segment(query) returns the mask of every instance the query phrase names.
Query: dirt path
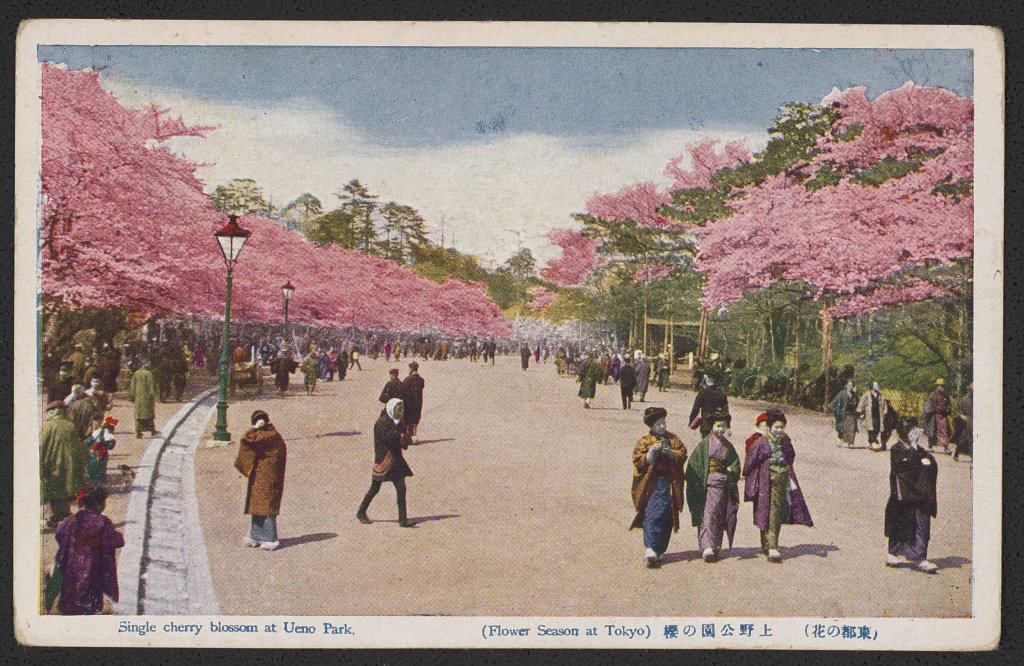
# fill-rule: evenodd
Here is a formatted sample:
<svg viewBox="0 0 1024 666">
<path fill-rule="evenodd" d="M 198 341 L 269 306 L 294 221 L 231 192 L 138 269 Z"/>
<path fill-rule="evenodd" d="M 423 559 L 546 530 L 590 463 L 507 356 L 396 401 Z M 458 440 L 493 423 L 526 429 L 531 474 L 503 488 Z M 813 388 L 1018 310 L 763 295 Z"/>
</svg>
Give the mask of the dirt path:
<svg viewBox="0 0 1024 666">
<path fill-rule="evenodd" d="M 525 373 L 511 356 L 493 367 L 461 361 L 421 363 L 427 389 L 419 443 L 405 455 L 416 475 L 408 480 L 408 505 L 417 529 L 399 529 L 392 487 L 387 483 L 368 510 L 374 525 L 361 525 L 353 515 L 370 482 L 373 424 L 382 406 L 376 401 L 392 364 L 368 359 L 343 382 L 320 383 L 312 397 L 294 385 L 289 395 L 238 400 L 229 410 L 229 428 L 235 440 L 247 430 L 252 409 L 265 408 L 289 444 L 288 469 L 279 529 L 284 548 L 272 553 L 242 547 L 249 520 L 242 513 L 245 484 L 232 466 L 237 447 L 200 448 L 196 461 L 199 500 L 215 588 L 222 613 L 264 615 L 721 616 L 966 616 L 971 611 L 971 464 L 939 456 L 939 517 L 933 523 L 929 557 L 943 569 L 937 576 L 884 567 L 883 511 L 888 495 L 888 455 L 836 448 L 830 417 L 791 409 L 788 428 L 797 452 L 796 469 L 816 527 L 784 526 L 781 537 L 783 564 L 768 564 L 761 555 L 750 503 L 742 505 L 734 547 L 715 565 L 701 562 L 687 510 L 661 570 L 644 569 L 641 531 L 626 531 L 634 513 L 629 496 L 632 448 L 645 431 L 641 409 L 655 403 L 669 409 L 669 426 L 692 451 L 698 437 L 685 426 L 694 393 L 653 391 L 629 413 L 621 410 L 617 386 L 599 386 L 594 410 L 584 410 L 573 379 L 557 377 L 553 363 L 532 365 Z M 741 448 L 764 404 L 732 400 L 733 442 Z"/>
</svg>

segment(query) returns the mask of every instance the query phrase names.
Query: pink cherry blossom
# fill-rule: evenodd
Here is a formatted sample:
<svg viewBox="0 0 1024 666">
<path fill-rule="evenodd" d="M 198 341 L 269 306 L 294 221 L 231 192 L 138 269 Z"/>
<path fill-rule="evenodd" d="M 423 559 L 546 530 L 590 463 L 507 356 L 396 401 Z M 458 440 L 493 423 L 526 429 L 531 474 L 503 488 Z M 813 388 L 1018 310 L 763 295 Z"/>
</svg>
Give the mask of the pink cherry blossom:
<svg viewBox="0 0 1024 666">
<path fill-rule="evenodd" d="M 710 187 L 713 176 L 722 169 L 734 167 L 740 164 L 750 162 L 752 158 L 742 140 L 725 142 L 721 154 L 713 149 L 720 142 L 709 137 L 686 145 L 684 153 L 671 160 L 663 171 L 664 175 L 675 178 L 670 191 L 685 189 Z M 688 153 L 693 166 L 687 171 L 680 166 Z"/>
<path fill-rule="evenodd" d="M 202 137 L 214 127 L 190 127 L 153 104 L 140 109 L 126 108 L 100 86 L 98 73 L 44 64 L 42 68 L 41 291 L 70 306 L 126 306 L 138 316 L 184 314 L 223 319 L 227 271 L 213 233 L 227 221 L 225 215 L 212 209 L 202 183 L 194 174 L 199 165 L 173 154 L 163 143 L 173 137 Z M 289 280 L 298 288 L 290 304 L 290 319 L 323 326 L 413 331 L 428 325 L 444 333 L 510 337 L 513 331 L 482 283 L 466 284 L 452 278 L 438 285 L 391 261 L 335 247 L 319 248 L 275 221 L 248 214 L 238 222 L 252 232 L 233 270 L 232 320 L 276 323 L 284 318 L 280 285 Z"/>
<path fill-rule="evenodd" d="M 667 277 L 675 267 L 674 265 L 659 263 L 660 264 L 644 265 L 638 266 L 633 275 L 632 280 L 634 284 L 644 284 Z"/>
<path fill-rule="evenodd" d="M 545 310 L 555 301 L 559 299 L 559 294 L 553 292 L 549 292 L 543 285 L 525 290 L 529 294 L 534 298 L 528 306 L 534 311 L 541 311 Z"/>
<path fill-rule="evenodd" d="M 589 273 L 590 269 L 601 263 L 597 253 L 597 247 L 603 243 L 602 239 L 585 237 L 578 230 L 566 229 L 551 229 L 547 235 L 553 244 L 563 248 L 563 253 L 561 257 L 550 261 L 547 267 L 540 270 L 540 276 L 559 285 L 579 285 Z"/>
<path fill-rule="evenodd" d="M 666 228 L 677 228 L 680 224 L 659 214 L 661 208 L 671 203 L 671 196 L 667 193 L 658 191 L 654 183 L 648 181 L 622 187 L 616 193 L 594 196 L 586 201 L 586 207 L 589 213 L 595 216 L 610 220 L 620 220 L 631 219 L 640 224 Z"/>
</svg>

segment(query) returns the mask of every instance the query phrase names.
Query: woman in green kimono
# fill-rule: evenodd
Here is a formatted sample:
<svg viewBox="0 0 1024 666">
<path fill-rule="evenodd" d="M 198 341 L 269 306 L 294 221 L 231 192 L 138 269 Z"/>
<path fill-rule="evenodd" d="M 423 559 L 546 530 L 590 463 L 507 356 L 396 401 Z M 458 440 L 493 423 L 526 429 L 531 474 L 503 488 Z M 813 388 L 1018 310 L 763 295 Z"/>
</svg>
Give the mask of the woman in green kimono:
<svg viewBox="0 0 1024 666">
<path fill-rule="evenodd" d="M 308 355 L 304 359 L 299 368 L 304 376 L 304 383 L 307 395 L 311 395 L 316 385 L 319 366 L 319 362 L 317 356 L 317 349 L 315 345 L 311 345 Z"/>
<path fill-rule="evenodd" d="M 686 499 L 691 515 L 692 525 L 698 529 L 698 544 L 705 562 L 714 562 L 719 558 L 723 540 L 723 532 L 728 534 L 730 549 L 733 542 L 739 505 L 739 499 L 737 483 L 741 472 L 740 462 L 734 447 L 726 438 L 726 433 L 730 426 L 731 418 L 727 411 L 719 411 L 710 416 L 712 427 L 692 453 L 686 469 Z"/>
</svg>

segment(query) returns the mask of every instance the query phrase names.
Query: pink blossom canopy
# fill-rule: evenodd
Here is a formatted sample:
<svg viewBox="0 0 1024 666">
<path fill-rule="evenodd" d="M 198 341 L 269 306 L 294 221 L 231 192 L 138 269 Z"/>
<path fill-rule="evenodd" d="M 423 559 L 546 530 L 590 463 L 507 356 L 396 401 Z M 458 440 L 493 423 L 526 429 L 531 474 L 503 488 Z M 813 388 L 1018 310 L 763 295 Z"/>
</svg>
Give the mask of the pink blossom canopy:
<svg viewBox="0 0 1024 666">
<path fill-rule="evenodd" d="M 73 306 L 122 306 L 148 314 L 193 314 L 222 319 L 225 295 L 225 264 L 212 233 L 226 223 L 226 216 L 212 209 L 195 172 L 199 166 L 174 154 L 161 142 L 176 136 L 202 137 L 211 127 L 190 127 L 153 104 L 139 110 L 125 107 L 99 85 L 99 73 L 42 65 L 42 126 L 41 291 Z M 273 323 L 283 320 L 282 282 L 291 281 L 297 288 L 290 305 L 290 319 L 321 325 L 412 331 L 429 324 L 443 333 L 509 337 L 513 331 L 482 284 L 466 284 L 450 278 L 440 285 L 417 276 L 406 266 L 334 247 L 319 248 L 277 222 L 249 214 L 238 221 L 252 233 L 233 271 L 232 319 Z"/>
<path fill-rule="evenodd" d="M 595 216 L 610 220 L 620 220 L 631 219 L 640 224 L 657 227 L 676 228 L 680 224 L 659 214 L 659 210 L 672 202 L 670 195 L 664 192 L 659 192 L 653 182 L 648 181 L 622 187 L 615 193 L 594 196 L 586 201 L 586 207 L 589 213 Z"/>
<path fill-rule="evenodd" d="M 597 253 L 597 247 L 603 243 L 601 239 L 585 237 L 579 231 L 570 229 L 551 229 L 547 235 L 551 242 L 563 249 L 562 257 L 550 261 L 547 267 L 540 271 L 541 276 L 559 285 L 579 285 L 588 274 L 591 268 L 600 264 L 600 260 Z"/>
</svg>

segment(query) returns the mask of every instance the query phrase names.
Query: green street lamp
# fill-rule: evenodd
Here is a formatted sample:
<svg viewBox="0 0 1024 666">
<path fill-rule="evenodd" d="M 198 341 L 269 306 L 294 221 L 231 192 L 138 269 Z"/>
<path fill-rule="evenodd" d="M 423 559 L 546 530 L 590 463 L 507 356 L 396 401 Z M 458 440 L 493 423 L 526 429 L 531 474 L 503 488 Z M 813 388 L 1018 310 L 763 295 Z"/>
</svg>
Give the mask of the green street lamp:
<svg viewBox="0 0 1024 666">
<path fill-rule="evenodd" d="M 285 303 L 284 307 L 285 319 L 285 345 L 289 347 L 289 325 L 288 314 L 289 302 L 296 288 L 289 281 L 281 287 L 283 294 Z"/>
<path fill-rule="evenodd" d="M 231 214 L 227 224 L 214 234 L 224 256 L 227 268 L 226 295 L 225 313 L 220 363 L 220 384 L 219 399 L 217 403 L 217 420 L 213 437 L 214 441 L 229 442 L 231 437 L 227 429 L 226 415 L 227 411 L 227 392 L 229 365 L 229 342 L 232 272 L 239 255 L 251 232 L 240 227 L 237 223 L 237 215 Z"/>
</svg>

